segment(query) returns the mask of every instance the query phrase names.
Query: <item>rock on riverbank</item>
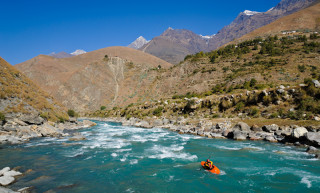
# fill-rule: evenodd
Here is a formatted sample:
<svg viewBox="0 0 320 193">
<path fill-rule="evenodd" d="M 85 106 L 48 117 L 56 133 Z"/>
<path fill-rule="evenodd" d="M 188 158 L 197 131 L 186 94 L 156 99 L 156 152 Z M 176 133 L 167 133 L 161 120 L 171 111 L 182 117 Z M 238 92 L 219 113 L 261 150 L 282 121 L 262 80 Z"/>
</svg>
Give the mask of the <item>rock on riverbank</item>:
<svg viewBox="0 0 320 193">
<path fill-rule="evenodd" d="M 69 122 L 62 123 L 44 122 L 43 120 L 39 122 L 31 121 L 25 122 L 21 120 L 17 119 L 13 119 L 11 120 L 7 120 L 4 124 L 0 126 L 0 144 L 10 143 L 11 144 L 16 144 L 25 142 L 32 138 L 39 137 L 61 137 L 69 135 L 63 131 L 68 130 L 72 130 L 86 127 L 90 127 L 95 125 L 95 123 L 90 121 L 86 120 L 81 121 L 73 120 Z"/>
</svg>

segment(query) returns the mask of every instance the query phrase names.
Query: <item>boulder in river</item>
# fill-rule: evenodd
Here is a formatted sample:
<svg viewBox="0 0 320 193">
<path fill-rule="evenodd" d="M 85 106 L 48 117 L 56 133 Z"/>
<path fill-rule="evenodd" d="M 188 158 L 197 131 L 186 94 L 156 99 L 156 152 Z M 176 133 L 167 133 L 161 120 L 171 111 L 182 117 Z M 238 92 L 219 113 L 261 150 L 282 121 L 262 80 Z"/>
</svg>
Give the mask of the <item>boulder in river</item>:
<svg viewBox="0 0 320 193">
<path fill-rule="evenodd" d="M 307 132 L 306 135 L 306 137 L 309 143 L 311 143 L 313 145 L 320 147 L 320 132 Z"/>
<path fill-rule="evenodd" d="M 75 133 L 74 136 L 70 137 L 69 140 L 70 141 L 79 141 L 87 139 L 83 136 L 83 135 L 79 133 Z"/>
<path fill-rule="evenodd" d="M 246 140 L 247 134 L 247 133 L 242 132 L 238 130 L 237 130 L 233 132 L 233 139 L 236 140 Z"/>
<path fill-rule="evenodd" d="M 96 123 L 88 120 L 83 120 L 82 123 L 84 127 L 91 127 L 97 125 Z"/>
<path fill-rule="evenodd" d="M 17 171 L 12 170 L 11 171 L 9 167 L 6 167 L 1 170 L 0 171 L 0 185 L 5 186 L 6 186 L 14 182 L 15 180 L 15 178 L 14 177 L 23 174 Z"/>
</svg>

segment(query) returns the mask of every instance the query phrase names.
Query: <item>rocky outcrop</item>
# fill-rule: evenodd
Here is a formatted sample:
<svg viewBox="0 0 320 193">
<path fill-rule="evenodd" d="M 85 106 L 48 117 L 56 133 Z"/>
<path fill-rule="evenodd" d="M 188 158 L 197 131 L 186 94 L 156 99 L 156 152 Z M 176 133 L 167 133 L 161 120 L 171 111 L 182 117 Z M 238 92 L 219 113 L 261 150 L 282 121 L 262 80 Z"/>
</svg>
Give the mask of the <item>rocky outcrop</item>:
<svg viewBox="0 0 320 193">
<path fill-rule="evenodd" d="M 306 137 L 308 141 L 311 145 L 313 145 L 317 147 L 320 147 L 320 132 L 307 132 L 306 135 Z"/>
<path fill-rule="evenodd" d="M 306 136 L 306 135 L 308 132 L 306 128 L 302 127 L 297 127 L 299 128 L 295 128 L 293 131 L 292 136 L 297 139 L 301 138 L 302 137 Z"/>
<path fill-rule="evenodd" d="M 15 177 L 23 174 L 19 172 L 14 170 L 10 170 L 10 168 L 8 167 L 6 167 L 1 170 L 0 171 L 0 185 L 5 186 L 6 186 L 14 182 L 15 181 Z"/>
<path fill-rule="evenodd" d="M 45 122 L 40 125 L 33 124 L 29 125 L 22 121 L 17 119 L 6 122 L 0 129 L 0 144 L 8 143 L 11 144 L 17 144 L 25 142 L 32 138 L 41 137 L 62 137 L 70 135 L 64 131 L 77 129 L 87 127 L 91 127 L 97 124 L 88 120 L 69 122 L 61 123 Z M 83 140 L 83 136 L 74 136 L 73 139 L 76 140 Z"/>
</svg>

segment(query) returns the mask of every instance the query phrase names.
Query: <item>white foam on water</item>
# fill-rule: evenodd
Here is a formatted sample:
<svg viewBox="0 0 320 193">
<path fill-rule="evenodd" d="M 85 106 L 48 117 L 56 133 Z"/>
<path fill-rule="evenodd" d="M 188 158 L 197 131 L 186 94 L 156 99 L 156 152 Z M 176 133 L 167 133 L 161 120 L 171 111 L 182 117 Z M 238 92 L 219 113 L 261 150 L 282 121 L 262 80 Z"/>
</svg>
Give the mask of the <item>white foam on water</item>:
<svg viewBox="0 0 320 193">
<path fill-rule="evenodd" d="M 218 175 L 226 175 L 226 172 L 222 170 L 220 170 L 220 174 Z"/>
<path fill-rule="evenodd" d="M 155 173 L 150 176 L 157 176 L 157 173 Z"/>
<path fill-rule="evenodd" d="M 64 156 L 67 157 L 76 157 L 80 155 L 82 155 L 86 152 L 82 149 L 77 149 L 79 150 L 74 150 L 66 152 Z"/>
<path fill-rule="evenodd" d="M 130 160 L 130 165 L 133 165 L 138 163 L 138 160 L 136 159 L 132 159 L 134 160 Z"/>
<path fill-rule="evenodd" d="M 301 179 L 301 183 L 308 185 L 307 186 L 307 188 L 311 188 L 312 186 L 311 182 L 308 177 L 304 177 Z"/>
<path fill-rule="evenodd" d="M 136 192 L 131 188 L 130 188 L 125 191 L 131 193 L 132 193 Z"/>
<path fill-rule="evenodd" d="M 220 145 L 216 145 L 214 146 L 220 149 L 233 150 L 239 150 L 243 148 L 239 147 L 241 148 L 237 147 L 229 147 Z"/>
<path fill-rule="evenodd" d="M 193 161 L 197 160 L 198 157 L 196 155 L 192 155 L 188 153 L 181 152 L 181 151 L 183 148 L 183 146 L 171 145 L 173 146 L 167 147 L 166 147 L 158 145 L 154 145 L 151 149 L 147 150 L 146 154 L 149 155 L 146 157 L 153 159 L 162 159 L 169 158 L 174 160 L 177 159 L 188 160 Z"/>
<path fill-rule="evenodd" d="M 144 143 L 149 140 L 147 140 L 147 139 L 139 135 L 134 135 L 130 137 L 132 138 L 128 139 L 131 141 Z"/>
<path fill-rule="evenodd" d="M 131 147 L 130 149 L 119 149 L 115 151 L 117 152 L 121 152 L 132 151 Z"/>
<path fill-rule="evenodd" d="M 93 156 L 90 156 L 86 158 L 83 160 L 88 160 L 93 158 Z"/>
<path fill-rule="evenodd" d="M 183 165 L 174 165 L 176 166 L 172 166 L 175 167 L 183 167 Z"/>
<path fill-rule="evenodd" d="M 274 176 L 276 173 L 276 171 L 268 171 L 270 172 L 266 172 L 265 175 L 268 176 Z"/>
<path fill-rule="evenodd" d="M 113 157 L 117 157 L 119 155 L 115 153 L 112 153 L 111 156 Z"/>
<path fill-rule="evenodd" d="M 171 177 L 170 175 L 168 181 L 171 182 L 169 181 L 173 181 L 174 177 L 173 174 Z"/>
</svg>

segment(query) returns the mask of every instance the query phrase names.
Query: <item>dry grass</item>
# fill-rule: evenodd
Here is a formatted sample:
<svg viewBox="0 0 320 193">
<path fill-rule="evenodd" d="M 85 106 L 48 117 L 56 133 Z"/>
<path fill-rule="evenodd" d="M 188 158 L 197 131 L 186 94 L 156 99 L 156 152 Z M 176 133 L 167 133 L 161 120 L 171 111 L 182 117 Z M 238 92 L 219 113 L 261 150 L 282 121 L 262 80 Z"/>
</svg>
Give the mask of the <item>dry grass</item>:
<svg viewBox="0 0 320 193">
<path fill-rule="evenodd" d="M 0 93 L 0 100 L 5 100 L 9 101 L 13 99 L 16 99 L 21 102 L 17 104 L 12 103 L 12 104 L 7 106 L 5 113 L 13 112 L 16 113 L 20 112 L 23 113 L 30 113 L 28 107 L 28 106 L 40 113 L 43 112 L 47 112 L 49 116 L 47 117 L 52 121 L 57 121 L 59 116 L 65 119 L 69 119 L 66 113 L 65 114 L 66 109 L 62 105 L 58 103 L 51 97 L 34 84 L 34 83 L 25 76 L 4 60 L 5 59 L 0 58 L 0 82 L 1 86 Z"/>
</svg>

